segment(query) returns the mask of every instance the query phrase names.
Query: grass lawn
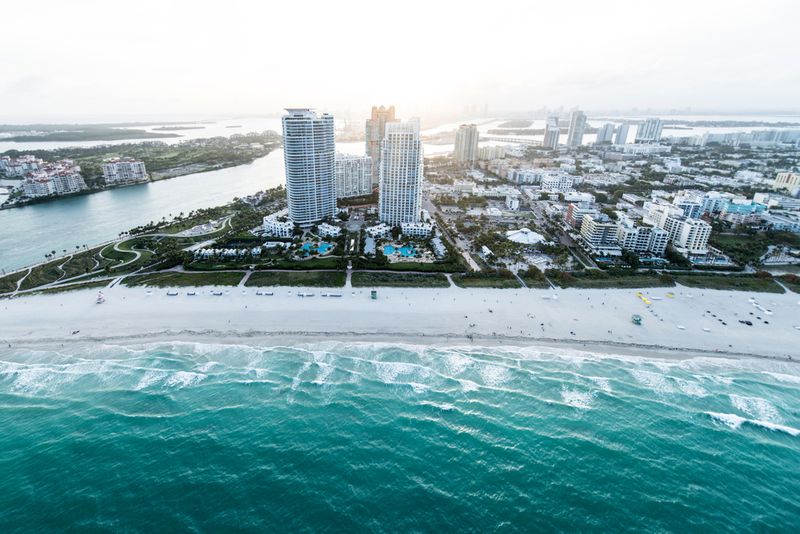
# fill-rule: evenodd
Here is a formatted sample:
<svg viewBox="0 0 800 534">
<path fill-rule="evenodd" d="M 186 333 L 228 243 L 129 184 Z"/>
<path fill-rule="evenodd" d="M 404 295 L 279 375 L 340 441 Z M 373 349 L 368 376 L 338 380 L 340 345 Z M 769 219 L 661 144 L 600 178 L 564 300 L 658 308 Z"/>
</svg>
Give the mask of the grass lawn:
<svg viewBox="0 0 800 534">
<path fill-rule="evenodd" d="M 138 286 L 161 287 L 185 287 L 216 286 L 236 286 L 242 279 L 245 273 L 225 272 L 219 272 L 215 273 L 209 272 L 196 273 L 160 272 L 137 276 L 127 277 L 122 283 L 127 286 L 134 287 Z"/>
<path fill-rule="evenodd" d="M 9 275 L 0 278 L 0 293 L 4 293 L 14 291 L 16 288 L 17 282 L 27 273 L 27 269 L 22 271 Z"/>
<path fill-rule="evenodd" d="M 518 273 L 520 277 L 529 288 L 536 288 L 543 289 L 550 288 L 550 285 L 546 279 L 544 273 L 534 268 L 528 272 L 522 271 Z"/>
<path fill-rule="evenodd" d="M 74 255 L 72 259 L 63 266 L 64 272 L 64 278 L 69 278 L 85 274 L 94 269 L 96 264 L 94 257 L 96 250 L 88 250 Z"/>
<path fill-rule="evenodd" d="M 295 286 L 312 287 L 343 287 L 345 283 L 346 274 L 340 271 L 304 272 L 260 271 L 253 273 L 245 284 L 249 287 Z"/>
<path fill-rule="evenodd" d="M 314 269 L 343 269 L 346 265 L 346 261 L 339 257 L 329 257 L 310 258 L 305 260 L 290 260 L 282 258 L 277 258 L 273 260 L 267 265 L 258 265 L 256 269 L 284 269 L 301 270 L 299 271 Z"/>
<path fill-rule="evenodd" d="M 684 286 L 698 288 L 728 290 L 735 290 L 759 292 L 778 293 L 785 293 L 784 289 L 778 285 L 775 281 L 770 278 L 760 278 L 754 275 L 676 275 L 675 281 Z"/>
<path fill-rule="evenodd" d="M 32 289 L 41 285 L 56 281 L 61 278 L 64 272 L 57 266 L 64 262 L 64 257 L 45 264 L 38 266 L 32 269 L 31 273 L 21 284 L 20 289 Z"/>
<path fill-rule="evenodd" d="M 549 277 L 554 283 L 563 288 L 599 289 L 612 288 L 621 288 L 625 289 L 655 287 L 674 287 L 672 277 L 641 273 L 619 274 L 612 275 L 602 271 L 591 270 L 574 273 L 562 272 L 552 273 L 548 271 Z"/>
<path fill-rule="evenodd" d="M 454 274 L 452 277 L 454 284 L 463 288 L 520 288 L 521 286 L 518 280 L 514 277 L 510 278 L 497 275 L 481 274 Z"/>
<path fill-rule="evenodd" d="M 445 275 L 438 273 L 428 274 L 395 273 L 373 272 L 354 272 L 351 279 L 352 287 L 449 287 L 449 283 Z"/>
<path fill-rule="evenodd" d="M 786 274 L 778 277 L 778 279 L 787 287 L 792 291 L 796 293 L 800 293 L 800 276 L 792 274 Z"/>
<path fill-rule="evenodd" d="M 56 287 L 45 289 L 31 293 L 32 294 L 49 294 L 60 293 L 77 290 L 96 288 L 100 289 L 107 286 L 110 282 L 110 280 L 104 280 L 102 281 L 96 281 L 72 285 Z"/>
</svg>

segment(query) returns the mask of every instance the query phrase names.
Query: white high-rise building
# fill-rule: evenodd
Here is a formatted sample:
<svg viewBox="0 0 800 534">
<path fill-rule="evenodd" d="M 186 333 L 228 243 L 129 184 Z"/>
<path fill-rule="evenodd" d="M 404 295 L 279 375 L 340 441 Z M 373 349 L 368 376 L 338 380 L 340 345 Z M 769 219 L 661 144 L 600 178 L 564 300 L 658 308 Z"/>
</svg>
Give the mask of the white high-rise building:
<svg viewBox="0 0 800 534">
<path fill-rule="evenodd" d="M 560 130 L 557 117 L 551 116 L 547 118 L 542 146 L 553 150 L 557 148 L 559 142 Z"/>
<path fill-rule="evenodd" d="M 372 193 L 372 158 L 369 156 L 361 156 L 336 153 L 336 196 L 338 199 L 368 195 Z"/>
<path fill-rule="evenodd" d="M 702 255 L 708 253 L 708 242 L 711 232 L 711 226 L 703 220 L 697 219 L 687 219 L 682 222 L 679 234 L 674 242 L 676 246 L 681 249 L 685 249 L 689 254 L 695 254 Z"/>
<path fill-rule="evenodd" d="M 309 225 L 335 215 L 336 205 L 334 119 L 332 115 L 326 113 L 319 116 L 312 110 L 307 108 L 289 108 L 282 119 L 285 169 L 289 218 L 295 223 L 302 225 Z"/>
<path fill-rule="evenodd" d="M 614 144 L 623 145 L 627 144 L 627 141 L 629 129 L 629 123 L 625 122 L 619 125 L 617 129 L 616 138 L 615 136 Z"/>
<path fill-rule="evenodd" d="M 104 179 L 107 185 L 127 184 L 146 181 L 148 178 L 144 162 L 130 158 L 117 158 L 106 159 L 102 166 Z"/>
<path fill-rule="evenodd" d="M 573 148 L 581 146 L 586 124 L 586 114 L 579 110 L 576 110 L 571 113 L 567 141 L 567 146 Z"/>
<path fill-rule="evenodd" d="M 660 141 L 663 127 L 663 122 L 657 118 L 649 118 L 639 125 L 636 133 L 635 142 L 638 143 L 648 143 Z"/>
<path fill-rule="evenodd" d="M 419 123 L 417 119 L 412 119 L 406 122 L 387 123 L 385 136 L 381 148 L 379 196 L 379 217 L 382 222 L 394 226 L 400 226 L 404 223 L 415 223 L 421 221 L 421 200 L 423 173 L 423 150 L 419 132 Z"/>
<path fill-rule="evenodd" d="M 598 144 L 611 143 L 613 139 L 614 129 L 614 123 L 606 123 L 599 128 L 596 137 L 595 143 Z"/>
<path fill-rule="evenodd" d="M 475 124 L 460 125 L 456 133 L 454 149 L 454 158 L 456 162 L 463 163 L 473 164 L 476 158 L 476 154 L 478 146 L 479 136 L 478 130 Z"/>
</svg>

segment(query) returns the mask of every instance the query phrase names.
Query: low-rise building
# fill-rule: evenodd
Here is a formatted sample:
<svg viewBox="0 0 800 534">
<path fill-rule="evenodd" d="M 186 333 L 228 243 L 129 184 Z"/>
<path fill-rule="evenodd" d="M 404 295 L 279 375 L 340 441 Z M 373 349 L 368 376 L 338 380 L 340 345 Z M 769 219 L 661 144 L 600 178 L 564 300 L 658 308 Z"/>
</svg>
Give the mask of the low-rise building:
<svg viewBox="0 0 800 534">
<path fill-rule="evenodd" d="M 800 214 L 796 213 L 763 213 L 762 218 L 763 224 L 769 229 L 773 231 L 783 231 L 796 233 L 800 233 Z"/>
<path fill-rule="evenodd" d="M 385 223 L 379 223 L 379 224 L 365 229 L 365 233 L 369 236 L 375 238 L 386 238 L 390 236 L 392 227 Z"/>
<path fill-rule="evenodd" d="M 401 231 L 403 235 L 415 237 L 427 238 L 432 234 L 433 228 L 433 223 L 416 222 L 418 223 L 401 223 Z"/>
<path fill-rule="evenodd" d="M 321 237 L 326 237 L 333 238 L 338 237 L 342 232 L 342 228 L 324 222 L 317 225 L 317 234 Z"/>
<path fill-rule="evenodd" d="M 617 228 L 617 240 L 620 247 L 642 255 L 647 253 L 662 257 L 669 241 L 669 234 L 663 229 L 651 226 L 637 225 L 628 217 L 622 217 L 618 223 Z"/>
<path fill-rule="evenodd" d="M 541 186 L 542 191 L 551 192 L 567 192 L 573 190 L 573 186 L 574 182 L 573 177 L 566 174 L 548 174 L 542 178 Z"/>
<path fill-rule="evenodd" d="M 761 219 L 761 215 L 766 209 L 765 205 L 753 201 L 753 200 L 736 199 L 728 202 L 724 205 L 720 214 L 720 218 L 735 225 L 742 224 L 750 224 L 759 222 Z"/>
<path fill-rule="evenodd" d="M 263 229 L 265 235 L 276 237 L 288 238 L 293 236 L 295 228 L 295 223 L 288 219 L 288 208 L 280 211 L 263 218 Z"/>
</svg>

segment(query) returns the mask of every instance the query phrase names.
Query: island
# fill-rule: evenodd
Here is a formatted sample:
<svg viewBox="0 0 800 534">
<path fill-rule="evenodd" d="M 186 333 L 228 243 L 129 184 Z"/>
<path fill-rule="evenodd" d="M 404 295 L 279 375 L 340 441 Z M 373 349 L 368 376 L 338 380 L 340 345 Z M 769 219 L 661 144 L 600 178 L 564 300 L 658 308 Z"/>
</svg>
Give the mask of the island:
<svg viewBox="0 0 800 534">
<path fill-rule="evenodd" d="M 157 141 L 89 147 L 68 147 L 51 150 L 35 150 L 22 152 L 13 150 L 0 154 L 0 177 L 20 180 L 20 186 L 14 188 L 0 210 L 81 194 L 90 194 L 114 187 L 131 184 L 132 182 L 111 182 L 104 177 L 104 163 L 115 158 L 125 158 L 143 162 L 149 175 L 144 181 L 156 181 L 194 173 L 203 172 L 250 163 L 256 159 L 266 155 L 281 144 L 280 136 L 276 132 L 268 131 L 202 139 L 187 140 L 172 144 Z M 30 172 L 50 169 L 63 176 L 65 168 L 75 177 L 69 188 L 47 191 L 45 195 L 33 195 L 26 191 L 25 184 L 37 177 Z M 14 168 L 8 166 L 11 161 L 16 162 Z"/>
</svg>

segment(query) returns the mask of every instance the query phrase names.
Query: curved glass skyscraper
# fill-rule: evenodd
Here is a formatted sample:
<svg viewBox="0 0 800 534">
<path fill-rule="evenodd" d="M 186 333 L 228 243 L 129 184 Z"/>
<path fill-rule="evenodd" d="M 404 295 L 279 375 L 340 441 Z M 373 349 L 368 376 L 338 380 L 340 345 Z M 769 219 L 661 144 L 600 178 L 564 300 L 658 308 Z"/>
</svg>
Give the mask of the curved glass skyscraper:
<svg viewBox="0 0 800 534">
<path fill-rule="evenodd" d="M 334 117 L 327 113 L 318 117 L 313 110 L 306 108 L 290 108 L 282 119 L 284 155 L 289 218 L 298 225 L 309 225 L 335 215 L 336 208 Z"/>
</svg>

